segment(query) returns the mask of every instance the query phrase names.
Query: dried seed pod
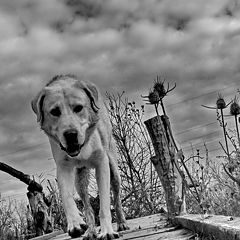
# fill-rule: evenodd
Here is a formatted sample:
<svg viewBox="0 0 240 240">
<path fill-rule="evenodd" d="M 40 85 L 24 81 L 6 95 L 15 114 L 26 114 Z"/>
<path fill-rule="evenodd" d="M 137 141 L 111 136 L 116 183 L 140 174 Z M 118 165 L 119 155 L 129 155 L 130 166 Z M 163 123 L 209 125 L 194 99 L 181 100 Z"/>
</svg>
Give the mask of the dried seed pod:
<svg viewBox="0 0 240 240">
<path fill-rule="evenodd" d="M 236 116 L 240 114 L 240 107 L 238 103 L 238 99 L 235 97 L 231 105 L 230 106 L 230 114 Z"/>
<path fill-rule="evenodd" d="M 216 103 L 217 109 L 222 109 L 226 108 L 226 104 L 224 99 L 222 95 L 220 94 L 219 93 L 218 98 Z"/>
<path fill-rule="evenodd" d="M 154 87 L 153 87 L 155 91 L 157 91 L 159 95 L 160 98 L 162 98 L 167 95 L 165 94 L 167 93 L 164 86 L 164 81 L 160 81 L 158 77 L 157 76 L 157 80 L 155 80 Z"/>
<path fill-rule="evenodd" d="M 150 92 L 148 96 L 148 97 L 150 104 L 158 104 L 160 100 L 160 98 L 158 92 L 155 90 L 154 90 Z"/>
<path fill-rule="evenodd" d="M 114 108 L 113 104 L 109 104 L 111 110 L 114 110 Z"/>
</svg>

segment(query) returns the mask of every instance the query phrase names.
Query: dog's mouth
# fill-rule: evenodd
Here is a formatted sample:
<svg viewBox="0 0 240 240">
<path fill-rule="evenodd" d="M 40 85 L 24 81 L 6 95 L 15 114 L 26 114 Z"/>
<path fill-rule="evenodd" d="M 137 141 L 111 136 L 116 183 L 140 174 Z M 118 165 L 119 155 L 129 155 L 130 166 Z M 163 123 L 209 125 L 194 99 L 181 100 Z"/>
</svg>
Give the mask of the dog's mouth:
<svg viewBox="0 0 240 240">
<path fill-rule="evenodd" d="M 67 147 L 64 147 L 60 142 L 60 145 L 61 149 L 65 151 L 70 157 L 74 157 L 78 156 L 84 144 L 84 143 L 81 145 L 77 143 L 75 143 L 67 145 Z"/>
</svg>

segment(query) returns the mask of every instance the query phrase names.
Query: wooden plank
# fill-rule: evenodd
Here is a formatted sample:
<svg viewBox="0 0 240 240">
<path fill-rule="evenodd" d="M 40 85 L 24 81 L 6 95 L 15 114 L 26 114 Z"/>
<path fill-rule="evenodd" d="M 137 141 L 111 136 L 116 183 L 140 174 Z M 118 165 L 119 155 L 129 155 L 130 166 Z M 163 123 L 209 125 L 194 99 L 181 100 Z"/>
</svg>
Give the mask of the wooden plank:
<svg viewBox="0 0 240 240">
<path fill-rule="evenodd" d="M 212 236 L 216 239 L 221 240 L 240 240 L 240 217 L 235 217 L 215 215 L 205 218 L 201 215 L 185 215 L 176 217 L 176 222 L 186 228 L 181 229 L 167 226 L 166 218 L 159 214 L 149 216 L 130 220 L 127 221 L 131 229 L 120 233 L 121 235 L 119 240 L 180 240 L 186 240 L 194 236 L 193 232 L 201 234 L 205 234 L 205 236 Z M 55 237 L 51 237 L 47 235 L 38 238 L 36 239 L 43 240 L 70 240 L 71 238 L 66 234 L 61 234 Z M 82 238 L 76 238 L 76 240 L 82 240 Z M 115 230 L 116 228 L 116 224 L 113 224 Z M 188 227 L 191 231 L 187 230 Z"/>
<path fill-rule="evenodd" d="M 51 240 L 49 239 L 53 240 L 68 240 L 72 238 L 66 233 L 67 234 L 62 234 L 56 237 L 52 238 L 48 239 Z M 80 238 L 75 238 L 78 239 L 82 239 Z"/>
<path fill-rule="evenodd" d="M 235 217 L 219 215 L 211 215 L 207 217 L 202 216 L 204 215 L 192 214 L 187 214 L 189 215 L 177 216 L 176 219 L 176 223 L 190 230 L 206 236 L 211 236 L 215 239 L 222 240 L 240 240 L 240 219 L 239 217 Z"/>
<path fill-rule="evenodd" d="M 166 226 L 167 222 L 165 217 L 160 214 L 157 214 L 153 215 L 140 218 L 128 220 L 128 225 L 130 226 L 130 230 L 125 231 L 120 233 L 120 237 L 119 240 L 159 240 L 163 239 L 167 240 L 174 240 L 176 239 L 181 240 L 185 240 L 189 239 L 192 235 L 193 234 L 189 231 L 184 229 L 180 229 L 173 227 Z M 50 240 L 68 240 L 72 239 L 67 235 L 69 234 L 61 234 L 61 235 L 51 238 L 47 239 Z M 82 240 L 82 238 L 74 238 L 77 240 Z M 114 229 L 116 229 L 116 224 L 113 224 Z"/>
<path fill-rule="evenodd" d="M 165 235 L 170 232 L 173 231 L 175 231 L 175 228 L 173 227 L 169 228 L 163 228 L 158 230 L 155 228 L 150 228 L 136 231 L 128 233 L 124 233 L 123 235 L 120 239 L 126 240 L 135 239 L 139 240 L 140 239 L 155 239 L 155 237 L 159 238 L 160 235 Z"/>
<path fill-rule="evenodd" d="M 168 228 L 159 230 L 149 229 L 146 231 L 147 230 L 142 230 L 126 233 L 122 233 L 122 236 L 120 236 L 119 240 L 155 240 L 166 239 L 171 240 L 169 239 L 176 240 L 174 239 L 182 240 L 186 240 L 190 238 L 193 234 L 190 232 L 184 229 L 177 230 L 174 228 Z M 67 235 L 69 234 L 63 234 L 61 235 L 50 239 L 53 240 L 68 240 L 72 239 Z M 82 238 L 76 238 L 76 240 L 82 240 Z"/>
<path fill-rule="evenodd" d="M 48 240 L 60 235 L 61 234 L 63 234 L 63 231 L 62 230 L 58 230 L 56 231 L 55 231 L 51 233 L 43 235 L 38 237 L 32 238 L 32 240 Z"/>
<path fill-rule="evenodd" d="M 139 229 L 139 226 L 141 229 L 145 228 L 154 227 L 152 226 L 158 227 L 165 226 L 167 223 L 166 217 L 160 214 L 154 214 L 156 215 L 152 215 L 139 218 L 127 220 L 128 224 L 130 227 L 131 231 L 134 230 Z M 114 222 L 113 227 L 115 229 L 117 229 L 116 225 Z"/>
</svg>

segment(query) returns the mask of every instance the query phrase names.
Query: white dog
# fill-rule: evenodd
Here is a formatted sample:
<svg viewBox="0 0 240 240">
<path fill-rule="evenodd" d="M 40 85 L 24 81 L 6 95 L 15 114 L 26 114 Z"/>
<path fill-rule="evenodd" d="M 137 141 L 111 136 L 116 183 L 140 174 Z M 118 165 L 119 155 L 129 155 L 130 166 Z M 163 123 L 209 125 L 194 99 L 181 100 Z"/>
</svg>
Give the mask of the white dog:
<svg viewBox="0 0 240 240">
<path fill-rule="evenodd" d="M 113 239 L 119 237 L 118 233 L 113 231 L 111 220 L 110 203 L 110 182 L 112 187 L 118 227 L 118 231 L 128 229 L 121 205 L 120 194 L 120 178 L 117 166 L 115 144 L 112 134 L 111 125 L 105 105 L 97 88 L 94 84 L 80 80 L 71 75 L 60 75 L 53 78 L 40 92 L 32 102 L 32 107 L 37 116 L 37 120 L 49 139 L 53 155 L 57 168 L 57 177 L 64 208 L 68 224 L 68 232 L 71 237 L 77 237 L 83 235 L 85 239 Z M 90 205 L 88 191 L 88 177 L 90 168 L 94 168 L 96 173 L 96 177 L 100 198 L 100 223 L 101 231 L 98 237 L 96 232 L 93 211 Z M 77 208 L 73 198 L 73 191 L 74 181 L 76 189 L 84 204 L 87 227 Z"/>
</svg>

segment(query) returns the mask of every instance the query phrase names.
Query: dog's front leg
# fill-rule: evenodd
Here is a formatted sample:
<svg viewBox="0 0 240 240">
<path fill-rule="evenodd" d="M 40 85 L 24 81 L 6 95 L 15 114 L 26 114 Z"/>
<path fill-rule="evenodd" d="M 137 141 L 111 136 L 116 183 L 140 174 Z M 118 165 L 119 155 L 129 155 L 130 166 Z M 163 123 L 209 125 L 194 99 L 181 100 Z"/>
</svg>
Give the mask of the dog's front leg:
<svg viewBox="0 0 240 240">
<path fill-rule="evenodd" d="M 57 165 L 57 175 L 58 183 L 63 204 L 68 224 L 68 232 L 71 237 L 78 237 L 82 235 L 86 231 L 87 227 L 77 207 L 73 198 L 74 180 L 74 170 L 73 166 L 69 163 L 65 162 L 63 163 L 59 162 Z"/>
<path fill-rule="evenodd" d="M 109 166 L 108 157 L 106 156 L 101 160 L 96 168 L 96 176 L 99 193 L 100 199 L 100 214 L 99 212 L 100 220 L 101 232 L 98 238 L 101 239 L 105 240 L 110 239 L 119 238 L 119 237 L 118 233 L 114 232 L 112 226 L 112 221 L 110 207 L 110 170 Z"/>
</svg>

